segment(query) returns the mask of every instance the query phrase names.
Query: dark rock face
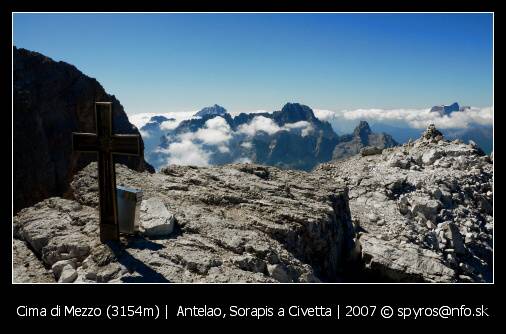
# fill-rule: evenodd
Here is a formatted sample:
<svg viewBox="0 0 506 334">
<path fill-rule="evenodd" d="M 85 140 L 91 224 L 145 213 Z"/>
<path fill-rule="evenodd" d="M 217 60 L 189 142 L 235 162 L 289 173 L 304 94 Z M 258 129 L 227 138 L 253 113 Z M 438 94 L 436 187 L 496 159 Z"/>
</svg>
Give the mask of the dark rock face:
<svg viewBox="0 0 506 334">
<path fill-rule="evenodd" d="M 359 137 L 362 143 L 367 143 L 370 134 L 372 134 L 372 130 L 370 129 L 369 124 L 365 121 L 360 121 L 359 125 L 356 127 L 353 133 L 353 137 Z"/>
<path fill-rule="evenodd" d="M 259 135 L 253 140 L 255 149 L 254 161 L 258 163 L 282 167 L 283 168 L 291 168 L 305 170 L 311 170 L 319 163 L 331 160 L 333 148 L 339 142 L 339 138 L 328 122 L 320 121 L 314 114 L 310 107 L 296 103 L 287 103 L 280 111 L 276 111 L 269 117 L 279 126 L 288 126 L 302 122 L 307 122 L 310 126 L 312 130 L 305 134 L 294 131 L 280 131 L 271 136 Z"/>
<path fill-rule="evenodd" d="M 361 149 L 368 147 L 375 147 L 378 149 L 382 149 L 397 146 L 398 144 L 389 134 L 381 133 L 373 133 L 366 121 L 361 121 L 352 134 L 346 135 L 340 137 L 340 143 L 336 145 L 332 155 L 333 160 L 339 160 L 353 156 L 361 152 Z"/>
<path fill-rule="evenodd" d="M 286 103 L 280 111 L 276 111 L 272 114 L 272 118 L 275 120 L 278 125 L 283 125 L 287 123 L 295 123 L 301 121 L 315 122 L 319 122 L 319 121 L 314 114 L 312 109 L 307 106 L 296 103 Z"/>
<path fill-rule="evenodd" d="M 71 146 L 71 135 L 72 131 L 85 132 L 95 132 L 94 101 L 109 101 L 113 103 L 113 124 L 115 133 L 139 134 L 138 130 L 130 123 L 120 103 L 114 96 L 108 95 L 100 84 L 94 79 L 88 77 L 71 65 L 63 62 L 57 62 L 38 53 L 23 49 L 13 48 L 14 66 L 13 81 L 14 99 L 14 208 L 15 212 L 48 197 L 62 195 L 68 190 L 68 186 L 73 176 L 77 171 L 95 159 L 94 154 L 73 154 Z M 119 157 L 115 160 L 139 171 L 153 171 L 152 167 L 144 161 L 143 157 Z"/>
</svg>

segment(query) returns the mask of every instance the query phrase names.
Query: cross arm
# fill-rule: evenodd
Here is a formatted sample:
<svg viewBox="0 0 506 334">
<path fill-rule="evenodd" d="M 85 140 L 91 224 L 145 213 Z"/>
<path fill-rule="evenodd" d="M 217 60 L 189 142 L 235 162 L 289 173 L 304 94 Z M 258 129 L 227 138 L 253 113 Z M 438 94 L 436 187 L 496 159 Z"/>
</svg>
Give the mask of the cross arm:
<svg viewBox="0 0 506 334">
<path fill-rule="evenodd" d="M 113 135 L 111 138 L 111 152 L 114 153 L 126 155 L 131 155 L 140 156 L 140 135 Z"/>
<path fill-rule="evenodd" d="M 72 133 L 72 148 L 74 151 L 93 152 L 97 151 L 99 147 L 98 136 L 93 133 Z"/>
</svg>

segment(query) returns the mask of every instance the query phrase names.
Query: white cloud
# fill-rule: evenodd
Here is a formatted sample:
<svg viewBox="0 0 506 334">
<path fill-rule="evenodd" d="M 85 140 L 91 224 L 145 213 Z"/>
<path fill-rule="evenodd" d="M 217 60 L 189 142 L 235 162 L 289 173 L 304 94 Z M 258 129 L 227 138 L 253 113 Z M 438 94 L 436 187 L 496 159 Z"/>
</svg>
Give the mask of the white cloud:
<svg viewBox="0 0 506 334">
<path fill-rule="evenodd" d="M 215 117 L 205 122 L 204 127 L 193 133 L 191 132 L 184 133 L 179 136 L 179 141 L 171 143 L 167 149 L 159 149 L 157 153 L 162 153 L 167 155 L 167 164 L 189 165 L 204 166 L 208 166 L 210 158 L 212 153 L 203 146 L 206 145 L 212 145 L 216 146 L 217 150 L 222 153 L 228 153 L 230 150 L 228 146 L 228 142 L 232 137 L 232 132 L 228 124 L 224 118 L 220 117 Z"/>
<path fill-rule="evenodd" d="M 310 134 L 311 134 L 311 131 L 312 133 L 314 129 L 313 128 L 311 124 L 308 124 L 310 125 L 301 130 L 301 136 L 304 137 Z"/>
<path fill-rule="evenodd" d="M 240 144 L 242 145 L 241 146 L 247 149 L 251 149 L 252 147 L 252 142 L 244 142 Z"/>
<path fill-rule="evenodd" d="M 301 132 L 301 136 L 304 137 L 308 135 L 313 131 L 313 127 L 312 124 L 306 121 L 297 121 L 299 122 L 292 123 L 288 123 L 283 126 L 284 129 L 289 129 L 287 130 L 295 129 L 299 129 Z"/>
<path fill-rule="evenodd" d="M 313 109 L 313 111 L 316 117 L 321 120 L 324 121 L 328 121 L 335 117 L 336 112 L 335 111 L 319 109 Z"/>
<path fill-rule="evenodd" d="M 159 149 L 158 153 L 159 152 L 163 153 L 167 155 L 167 165 L 171 164 L 184 165 L 207 166 L 209 165 L 209 161 L 210 153 L 202 149 L 201 145 L 196 144 L 189 140 L 182 140 L 184 141 L 171 143 L 167 149 Z"/>
<path fill-rule="evenodd" d="M 139 132 L 141 135 L 141 136 L 144 140 L 150 138 L 151 136 L 150 132 L 149 131 L 145 131 L 139 130 Z"/>
<path fill-rule="evenodd" d="M 127 115 L 130 122 L 136 126 L 139 129 L 149 122 L 150 118 L 154 116 L 163 116 L 170 119 L 171 118 L 175 119 L 176 124 L 174 125 L 177 126 L 183 120 L 191 119 L 196 112 L 197 111 L 182 111 L 178 112 L 158 113 L 145 113 L 133 114 Z"/>
<path fill-rule="evenodd" d="M 219 152 L 222 153 L 229 153 L 230 151 L 229 147 L 225 145 L 221 145 L 217 146 Z"/>
<path fill-rule="evenodd" d="M 253 161 L 249 158 L 245 157 L 241 157 L 232 162 L 235 163 L 250 163 Z"/>
<path fill-rule="evenodd" d="M 175 120 L 167 120 L 169 121 L 165 121 L 160 124 L 160 129 L 163 130 L 167 131 L 175 129 L 179 124 L 181 122 L 179 122 Z"/>
<path fill-rule="evenodd" d="M 208 120 L 205 124 L 204 128 L 200 129 L 194 133 L 194 138 L 200 140 L 206 144 L 213 145 L 223 144 L 227 142 L 232 138 L 231 129 L 230 127 L 224 118 L 219 116 Z"/>
<path fill-rule="evenodd" d="M 258 131 L 263 131 L 270 135 L 282 130 L 272 119 L 262 116 L 255 116 L 249 123 L 241 125 L 238 129 L 238 132 L 245 134 L 251 137 L 255 136 Z"/>
<path fill-rule="evenodd" d="M 260 115 L 256 115 L 249 123 L 241 125 L 236 132 L 232 130 L 224 118 L 219 116 L 208 120 L 202 128 L 195 132 L 184 133 L 179 135 L 176 142 L 172 142 L 166 149 L 159 149 L 158 153 L 166 154 L 168 164 L 192 165 L 205 166 L 209 165 L 214 152 L 219 152 L 223 154 L 230 153 L 230 143 L 235 143 L 246 149 L 250 149 L 252 145 L 250 139 L 260 131 L 272 135 L 281 131 L 291 131 L 307 137 L 314 129 L 312 124 L 306 121 L 300 121 L 279 126 L 271 119 Z M 421 109 L 381 109 L 377 108 L 334 111 L 321 109 L 314 109 L 314 113 L 320 120 L 329 121 L 339 134 L 350 133 L 360 120 L 366 120 L 372 124 L 381 123 L 399 127 L 408 127 L 418 129 L 425 128 L 429 123 L 433 123 L 439 128 L 465 128 L 473 124 L 493 125 L 493 107 L 483 108 L 473 108 L 464 111 L 454 112 L 449 115 L 441 115 L 435 111 L 431 113 L 429 108 Z M 163 130 L 174 129 L 183 119 L 191 119 L 195 112 L 184 112 L 166 113 L 161 115 L 176 120 L 163 122 L 161 126 Z M 155 114 L 139 114 L 129 116 L 131 122 L 140 128 Z M 237 158 L 234 162 L 251 162 L 248 157 Z M 142 133 L 143 138 L 148 138 L 150 133 Z M 251 113 L 265 112 L 260 110 Z M 243 139 L 241 143 L 234 142 Z"/>
<path fill-rule="evenodd" d="M 309 134 L 313 129 L 312 125 L 306 121 L 300 121 L 293 123 L 287 123 L 281 127 L 276 124 L 272 119 L 262 116 L 255 116 L 249 123 L 239 126 L 238 131 L 240 133 L 248 135 L 249 137 L 253 137 L 260 131 L 266 132 L 267 134 L 271 135 L 281 131 L 300 130 L 302 135 L 305 136 Z"/>
<path fill-rule="evenodd" d="M 299 122 L 292 123 L 288 123 L 284 125 L 285 128 L 292 129 L 296 129 L 305 128 L 311 125 L 310 124 L 310 123 L 306 121 L 297 121 Z"/>
<path fill-rule="evenodd" d="M 472 107 L 463 111 L 453 112 L 448 115 L 442 115 L 437 112 L 430 112 L 430 108 L 422 109 L 362 109 L 335 111 L 325 110 L 315 110 L 315 115 L 319 118 L 330 122 L 349 121 L 357 121 L 364 120 L 372 122 L 384 123 L 392 125 L 401 125 L 413 128 L 425 128 L 428 124 L 433 123 L 440 128 L 467 128 L 470 124 L 493 125 L 493 107 L 481 108 Z"/>
</svg>

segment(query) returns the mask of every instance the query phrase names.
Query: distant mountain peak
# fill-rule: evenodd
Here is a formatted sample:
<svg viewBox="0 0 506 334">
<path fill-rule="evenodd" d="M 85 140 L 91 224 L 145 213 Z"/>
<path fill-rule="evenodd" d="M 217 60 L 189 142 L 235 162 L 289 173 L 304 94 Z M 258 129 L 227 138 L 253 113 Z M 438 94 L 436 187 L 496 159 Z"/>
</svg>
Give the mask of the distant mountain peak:
<svg viewBox="0 0 506 334">
<path fill-rule="evenodd" d="M 389 134 L 383 133 L 374 133 L 371 129 L 367 121 L 360 121 L 356 128 L 354 130 L 353 134 L 344 135 L 340 137 L 340 143 L 335 148 L 333 154 L 333 159 L 336 160 L 344 159 L 359 153 L 362 148 L 371 147 L 377 149 L 382 149 L 397 146 L 398 144 Z"/>
<path fill-rule="evenodd" d="M 220 106 L 216 104 L 213 104 L 215 105 L 209 107 L 205 107 L 199 111 L 193 116 L 198 117 L 202 117 L 212 115 L 223 115 L 227 114 L 227 110 L 223 107 Z"/>
<path fill-rule="evenodd" d="M 279 124 L 292 123 L 303 121 L 313 122 L 317 120 L 316 116 L 314 114 L 313 110 L 309 107 L 305 105 L 298 103 L 294 103 L 288 102 L 282 107 L 281 111 L 275 112 L 274 118 L 278 121 Z"/>
<path fill-rule="evenodd" d="M 356 128 L 355 129 L 353 134 L 355 138 L 356 137 L 365 138 L 371 134 L 372 132 L 369 125 L 367 121 L 360 121 L 360 122 Z"/>
<path fill-rule="evenodd" d="M 457 112 L 462 110 L 457 102 L 452 103 L 454 104 L 448 105 L 443 105 L 433 106 L 430 111 L 433 112 L 437 112 L 442 116 L 451 114 L 453 112 Z"/>
</svg>

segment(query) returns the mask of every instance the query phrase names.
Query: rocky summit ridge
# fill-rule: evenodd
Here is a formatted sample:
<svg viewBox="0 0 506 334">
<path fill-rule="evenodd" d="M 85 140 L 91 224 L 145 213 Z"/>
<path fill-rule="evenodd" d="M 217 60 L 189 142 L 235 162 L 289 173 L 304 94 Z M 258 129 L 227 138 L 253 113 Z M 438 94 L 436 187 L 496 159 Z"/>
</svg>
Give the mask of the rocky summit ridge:
<svg viewBox="0 0 506 334">
<path fill-rule="evenodd" d="M 117 166 L 118 184 L 143 189 L 145 200 L 164 210 L 149 212 L 149 206 L 144 205 L 140 224 L 173 224 L 171 234 L 149 235 L 144 232 L 124 239 L 120 246 L 99 244 L 98 231 L 96 163 L 92 163 L 78 173 L 71 183 L 72 194 L 69 199 L 50 198 L 22 210 L 14 218 L 14 282 L 332 282 L 355 281 L 430 282 L 492 282 L 493 232 L 493 162 L 475 146 L 456 141 L 448 141 L 431 125 L 420 139 L 403 145 L 320 165 L 312 172 L 285 170 L 253 164 L 235 164 L 216 167 L 169 166 L 154 174 L 139 172 L 121 166 Z"/>
<path fill-rule="evenodd" d="M 329 164 L 321 164 L 314 173 L 323 173 L 334 179 L 336 183 L 344 183 L 349 187 L 350 209 L 358 238 L 357 247 L 361 248 L 363 264 L 370 272 L 396 281 L 465 282 L 490 282 L 492 278 L 493 238 L 493 164 L 490 157 L 486 155 L 475 145 L 465 144 L 458 140 L 447 141 L 434 126 L 430 125 L 421 138 L 398 147 L 388 148 L 375 154 L 363 156 L 359 155 Z"/>
<path fill-rule="evenodd" d="M 50 198 L 20 212 L 14 219 L 14 229 L 17 240 L 14 257 L 17 263 L 29 263 L 38 272 L 26 276 L 26 266 L 15 266 L 15 277 L 22 281 L 46 281 L 49 276 L 62 282 L 60 267 L 67 267 L 72 282 L 318 282 L 322 280 L 336 280 L 346 258 L 352 247 L 352 228 L 345 189 L 320 179 L 318 175 L 247 164 L 208 168 L 198 168 L 182 166 L 171 166 L 156 174 L 141 173 L 122 167 L 117 168 L 118 183 L 144 189 L 143 197 L 148 200 L 154 198 L 163 203 L 176 219 L 178 225 L 171 236 L 149 237 L 144 235 L 128 238 L 123 246 L 116 248 L 100 244 L 98 236 L 98 205 L 96 164 L 92 163 L 78 174 L 72 183 L 74 200 Z"/>
</svg>

